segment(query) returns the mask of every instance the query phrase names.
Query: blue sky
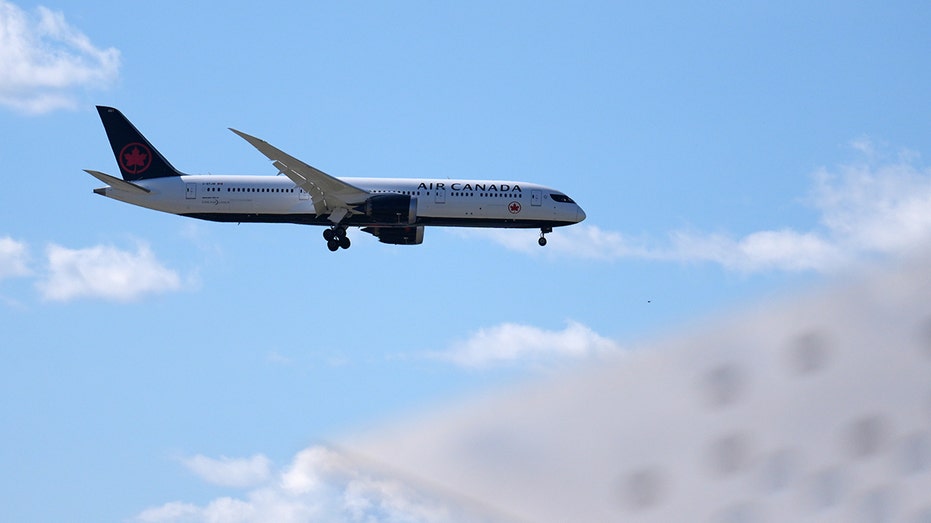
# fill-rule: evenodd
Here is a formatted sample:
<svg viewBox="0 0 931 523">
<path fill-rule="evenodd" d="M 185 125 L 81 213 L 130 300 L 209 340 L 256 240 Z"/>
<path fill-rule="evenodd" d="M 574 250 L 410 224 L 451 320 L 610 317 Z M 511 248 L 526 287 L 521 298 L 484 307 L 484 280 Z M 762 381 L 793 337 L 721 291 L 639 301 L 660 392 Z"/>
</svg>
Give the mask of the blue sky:
<svg viewBox="0 0 931 523">
<path fill-rule="evenodd" d="M 249 489 L 297 468 L 309 448 L 445 400 L 547 372 L 555 366 L 626 348 L 707 314 L 818 281 L 862 260 L 899 254 L 931 236 L 931 79 L 928 72 L 931 9 L 913 2 L 746 3 L 738 6 L 712 2 L 671 4 L 496 2 L 447 3 L 172 3 L 154 8 L 110 1 L 37 4 L 0 0 L 0 164 L 5 183 L 0 195 L 0 384 L 1 520 L 200 521 L 219 500 L 249 500 Z M 178 168 L 190 173 L 276 174 L 266 159 L 226 129 L 241 128 L 336 176 L 488 178 L 533 181 L 564 190 L 588 212 L 585 223 L 555 231 L 545 249 L 536 246 L 536 232 L 429 229 L 420 247 L 387 246 L 355 230 L 352 250 L 330 254 L 315 227 L 202 223 L 122 204 L 91 193 L 100 184 L 80 169 L 117 171 L 94 104 L 118 106 Z M 360 514 L 346 510 L 334 518 L 351 520 Z"/>
</svg>

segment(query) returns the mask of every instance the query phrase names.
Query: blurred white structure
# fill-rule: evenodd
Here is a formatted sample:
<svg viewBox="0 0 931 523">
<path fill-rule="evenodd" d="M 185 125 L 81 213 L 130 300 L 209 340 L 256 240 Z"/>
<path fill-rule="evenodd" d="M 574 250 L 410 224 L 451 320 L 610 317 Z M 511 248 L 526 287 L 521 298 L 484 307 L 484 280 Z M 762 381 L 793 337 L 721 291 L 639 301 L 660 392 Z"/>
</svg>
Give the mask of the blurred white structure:
<svg viewBox="0 0 931 523">
<path fill-rule="evenodd" d="M 716 522 L 850 521 L 931 523 L 931 257 L 924 257 L 860 277 L 855 281 L 777 303 L 767 303 L 728 318 L 719 318 L 603 364 L 376 431 L 344 445 L 343 449 L 357 464 L 441 498 L 448 509 L 423 517 L 430 520 Z"/>
</svg>

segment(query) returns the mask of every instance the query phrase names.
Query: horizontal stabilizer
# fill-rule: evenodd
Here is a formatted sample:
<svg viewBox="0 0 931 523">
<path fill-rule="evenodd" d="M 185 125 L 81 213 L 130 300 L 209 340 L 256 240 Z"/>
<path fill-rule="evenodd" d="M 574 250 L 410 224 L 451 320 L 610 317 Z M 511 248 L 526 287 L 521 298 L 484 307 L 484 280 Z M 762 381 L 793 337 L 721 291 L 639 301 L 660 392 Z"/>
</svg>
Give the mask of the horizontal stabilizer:
<svg viewBox="0 0 931 523">
<path fill-rule="evenodd" d="M 115 189 L 133 193 L 142 194 L 150 193 L 149 189 L 140 186 L 106 174 L 98 171 L 84 169 L 86 172 Z"/>
</svg>

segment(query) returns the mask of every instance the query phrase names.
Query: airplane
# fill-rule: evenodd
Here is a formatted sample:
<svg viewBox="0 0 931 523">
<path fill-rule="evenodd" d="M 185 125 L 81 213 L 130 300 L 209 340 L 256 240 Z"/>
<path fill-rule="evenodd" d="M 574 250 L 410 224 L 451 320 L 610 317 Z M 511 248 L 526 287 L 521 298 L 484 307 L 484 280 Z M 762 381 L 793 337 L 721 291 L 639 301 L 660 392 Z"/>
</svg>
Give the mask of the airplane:
<svg viewBox="0 0 931 523">
<path fill-rule="evenodd" d="M 127 203 L 172 214 L 218 222 L 255 223 L 288 223 L 326 226 L 323 236 L 330 251 L 350 248 L 347 227 L 357 227 L 386 244 L 415 245 L 423 243 L 425 226 L 504 228 L 540 228 L 539 246 L 547 245 L 545 235 L 557 227 L 580 223 L 586 216 L 580 206 L 564 193 L 538 184 L 517 181 L 383 178 L 339 178 L 331 176 L 278 149 L 265 141 L 235 129 L 229 129 L 245 140 L 270 160 L 282 176 L 220 175 L 190 175 L 176 170 L 120 111 L 112 107 L 96 106 L 121 173 L 121 179 L 95 170 L 84 170 L 107 185 L 94 193 Z"/>
</svg>

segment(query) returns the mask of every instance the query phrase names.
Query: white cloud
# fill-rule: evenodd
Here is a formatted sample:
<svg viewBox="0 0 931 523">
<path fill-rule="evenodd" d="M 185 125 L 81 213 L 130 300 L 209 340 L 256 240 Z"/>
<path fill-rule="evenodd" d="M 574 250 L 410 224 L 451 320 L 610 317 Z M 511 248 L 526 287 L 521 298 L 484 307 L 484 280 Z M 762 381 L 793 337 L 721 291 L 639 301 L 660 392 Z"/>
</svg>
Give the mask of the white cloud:
<svg viewBox="0 0 931 523">
<path fill-rule="evenodd" d="M 271 472 L 271 461 L 263 455 L 259 454 L 250 458 L 236 459 L 225 457 L 215 459 L 200 455 L 182 459 L 182 464 L 192 472 L 205 481 L 215 485 L 242 488 L 257 485 L 268 479 Z"/>
<path fill-rule="evenodd" d="M 674 261 L 708 261 L 717 263 L 728 269 L 744 272 L 754 272 L 774 269 L 791 271 L 814 270 L 825 270 L 840 265 L 846 257 L 841 248 L 815 233 L 801 233 L 788 229 L 776 231 L 771 230 L 755 232 L 736 240 L 723 235 L 712 235 L 681 232 L 673 233 L 670 238 L 672 246 L 668 250 L 655 252 L 651 258 Z"/>
<path fill-rule="evenodd" d="M 148 246 L 140 243 L 134 252 L 126 251 L 110 246 L 98 246 L 82 249 L 70 249 L 52 244 L 47 249 L 49 271 L 46 279 L 38 282 L 37 286 L 45 299 L 53 301 L 67 301 L 83 297 L 92 297 L 125 302 L 135 300 L 145 294 L 178 290 L 181 286 L 181 280 L 177 273 L 164 267 L 156 258 Z"/>
<path fill-rule="evenodd" d="M 910 164 L 902 162 L 874 167 L 863 165 L 845 166 L 835 174 L 824 169 L 815 174 L 816 184 L 813 198 L 817 207 L 822 211 L 822 221 L 839 243 L 853 250 L 884 252 L 901 252 L 928 240 L 931 235 L 931 169 L 921 169 Z"/>
<path fill-rule="evenodd" d="M 174 291 L 181 289 L 181 279 L 177 273 L 163 266 L 145 243 L 138 243 L 134 252 L 104 245 L 80 249 L 71 249 L 53 244 L 46 247 L 46 270 L 34 270 L 30 265 L 29 244 L 6 237 L 0 237 L 0 280 L 17 277 L 36 277 L 35 286 L 43 298 L 50 301 L 67 301 L 82 297 L 87 297 L 118 301 L 132 301 L 146 294 Z M 189 286 L 198 283 L 190 275 L 187 280 Z M 4 299 L 9 304 L 19 304 L 14 300 Z"/>
<path fill-rule="evenodd" d="M 604 230 L 596 226 L 585 224 L 559 230 L 559 238 L 552 239 L 544 249 L 540 249 L 531 236 L 539 233 L 501 230 L 478 231 L 466 234 L 486 237 L 512 250 L 533 254 L 550 254 L 583 259 L 600 260 L 638 259 L 677 262 L 714 262 L 732 271 L 751 272 L 770 270 L 825 270 L 837 266 L 847 259 L 843 247 L 815 232 L 797 232 L 790 229 L 758 231 L 736 239 L 728 235 L 703 233 L 692 231 L 676 231 L 668 234 L 664 243 L 641 238 L 633 239 L 617 232 Z"/>
<path fill-rule="evenodd" d="M 219 497 L 202 506 L 177 501 L 146 509 L 135 516 L 134 520 L 143 523 L 244 523 L 274 521 L 281 523 L 320 521 L 373 521 L 438 523 L 453 521 L 450 512 L 442 502 L 426 496 L 399 480 L 387 479 L 372 471 L 364 470 L 344 456 L 328 448 L 316 446 L 301 451 L 286 469 L 273 474 L 240 497 Z M 456 516 L 455 521 L 469 521 L 467 517 Z M 232 462 L 251 462 L 254 458 L 243 460 L 228 460 Z"/>
<path fill-rule="evenodd" d="M 812 174 L 813 184 L 808 201 L 820 215 L 819 222 L 806 231 L 784 228 L 755 231 L 741 237 L 692 231 L 672 231 L 665 239 L 634 238 L 586 224 L 559 229 L 545 249 L 540 249 L 532 239 L 539 232 L 491 230 L 465 234 L 486 237 L 510 249 L 535 254 L 553 254 L 577 258 L 606 260 L 633 259 L 685 262 L 711 262 L 739 272 L 754 272 L 774 270 L 793 271 L 829 271 L 868 255 L 898 254 L 931 241 L 931 170 L 914 165 L 921 157 L 912 151 L 900 151 L 894 160 L 886 160 L 881 151 L 871 140 L 861 138 L 851 142 L 851 148 L 864 157 L 862 163 L 841 166 L 833 170 L 821 169 Z"/>
<path fill-rule="evenodd" d="M 457 344 L 447 351 L 432 355 L 438 358 L 450 361 L 465 367 L 477 367 L 521 361 L 534 361 L 538 362 L 556 359 L 577 359 L 595 355 L 614 352 L 620 349 L 617 343 L 599 335 L 581 323 L 570 321 L 564 330 L 552 331 L 526 325 L 506 323 L 487 329 L 482 329 L 475 333 L 467 340 Z"/>
<path fill-rule="evenodd" d="M 585 224 L 557 229 L 548 239 L 547 247 L 541 248 L 536 241 L 540 234 L 538 229 L 452 229 L 452 233 L 465 238 L 475 237 L 488 239 L 511 250 L 536 255 L 550 254 L 583 259 L 608 260 L 627 258 L 637 258 L 650 257 L 651 252 L 643 240 L 634 240 L 614 231 L 607 231 L 595 226 Z"/>
<path fill-rule="evenodd" d="M 32 273 L 28 266 L 28 248 L 25 243 L 19 242 L 9 237 L 0 237 L 0 280 L 7 278 L 27 276 Z"/>
<path fill-rule="evenodd" d="M 201 513 L 201 509 L 195 505 L 187 503 L 173 502 L 158 507 L 154 507 L 146 510 L 137 515 L 135 519 L 143 523 L 180 522 L 194 521 L 197 516 Z"/>
<path fill-rule="evenodd" d="M 339 470 L 340 466 L 339 456 L 325 447 L 311 447 L 299 453 L 290 468 L 282 473 L 280 484 L 284 491 L 294 494 L 305 494 L 319 488 L 324 483 L 320 476 L 332 473 Z"/>
<path fill-rule="evenodd" d="M 76 106 L 73 90 L 84 87 L 104 87 L 116 81 L 120 62 L 120 52 L 114 48 L 100 49 L 94 46 L 86 35 L 66 22 L 64 14 L 40 6 L 32 16 L 13 3 L 0 0 L 0 72 L 0 104 L 29 113 L 40 113 Z"/>
</svg>

